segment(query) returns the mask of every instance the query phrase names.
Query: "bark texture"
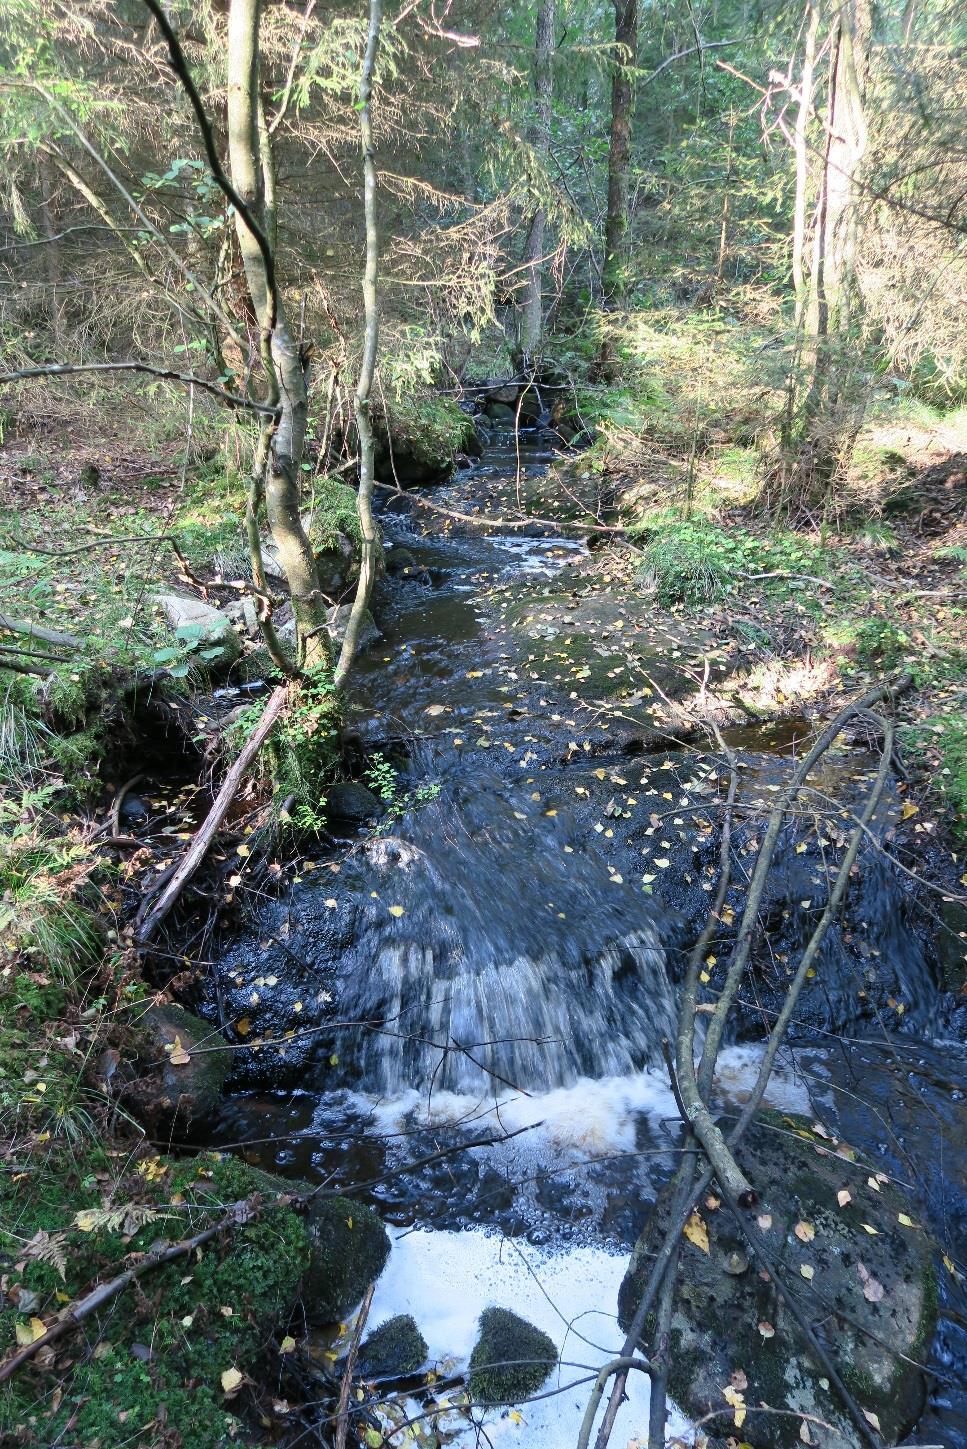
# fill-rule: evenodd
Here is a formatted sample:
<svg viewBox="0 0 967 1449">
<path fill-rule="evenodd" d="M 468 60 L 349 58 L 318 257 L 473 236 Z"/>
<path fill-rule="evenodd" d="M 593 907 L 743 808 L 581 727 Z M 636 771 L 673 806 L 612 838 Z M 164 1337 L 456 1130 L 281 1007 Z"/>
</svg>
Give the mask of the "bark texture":
<svg viewBox="0 0 967 1449">
<path fill-rule="evenodd" d="M 625 289 L 629 219 L 629 192 L 631 157 L 631 133 L 635 94 L 634 69 L 637 63 L 638 0 L 614 0 L 615 18 L 615 51 L 612 76 L 612 98 L 608 174 L 608 189 L 604 257 L 602 276 L 605 298 L 617 300 Z"/>
<path fill-rule="evenodd" d="M 535 80 L 536 114 L 531 143 L 541 159 L 545 161 L 549 154 L 553 97 L 553 67 L 556 0 L 540 0 L 535 33 Z M 543 331 L 543 264 L 546 240 L 546 211 L 540 204 L 534 212 L 528 232 L 524 256 L 526 283 L 521 332 L 521 348 L 528 360 L 539 349 Z"/>
</svg>

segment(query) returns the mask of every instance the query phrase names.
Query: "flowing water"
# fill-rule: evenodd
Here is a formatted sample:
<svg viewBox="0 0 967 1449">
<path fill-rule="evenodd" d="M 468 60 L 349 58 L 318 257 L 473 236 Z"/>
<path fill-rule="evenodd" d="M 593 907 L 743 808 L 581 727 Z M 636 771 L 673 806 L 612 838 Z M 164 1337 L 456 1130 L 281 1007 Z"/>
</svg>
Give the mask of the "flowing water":
<svg viewBox="0 0 967 1449">
<path fill-rule="evenodd" d="M 408 504 L 384 517 L 385 536 L 409 563 L 383 584 L 376 610 L 384 635 L 359 662 L 353 703 L 363 746 L 396 770 L 395 798 L 379 829 L 319 853 L 227 946 L 211 979 L 208 1009 L 235 1030 L 239 1051 L 234 1096 L 216 1129 L 216 1142 L 241 1143 L 249 1159 L 297 1177 L 359 1185 L 399 1236 L 374 1304 L 373 1321 L 412 1310 L 440 1362 L 465 1361 L 478 1312 L 492 1302 L 515 1308 L 548 1330 L 562 1349 L 561 1385 L 583 1384 L 531 1408 L 523 1424 L 491 1416 L 488 1433 L 546 1449 L 574 1445 L 590 1372 L 620 1345 L 614 1302 L 628 1251 L 679 1149 L 676 1108 L 661 1066 L 661 1041 L 671 1033 L 683 953 L 707 906 L 718 854 L 711 808 L 724 789 L 722 761 L 697 749 L 649 749 L 657 695 L 692 691 L 729 667 L 715 638 L 686 636 L 632 595 L 592 588 L 585 546 L 550 536 L 485 535 Z M 787 1052 L 770 1091 L 775 1106 L 808 1113 L 831 1040 L 873 1034 L 879 1024 L 914 1041 L 945 1029 L 933 948 L 899 875 L 870 850 L 847 917 L 830 935 L 796 1025 L 810 1058 Z M 861 742 L 825 759 L 802 820 L 789 827 L 762 910 L 770 938 L 735 1041 L 723 1053 L 716 1090 L 721 1104 L 741 1102 L 755 1073 L 762 1037 L 795 955 L 822 906 L 830 864 L 875 763 Z M 427 499 L 465 511 L 515 496 L 547 468 L 542 437 L 499 440 L 475 468 Z M 808 722 L 736 732 L 743 802 L 766 810 L 786 777 Z M 613 1442 L 647 1433 L 647 1388 L 634 1382 Z M 762 828 L 751 812 L 737 830 L 737 857 L 752 856 Z M 891 793 L 870 825 L 881 838 L 896 826 L 900 805 Z M 967 1444 L 955 1402 L 940 1417 L 951 1446 Z M 962 1363 L 963 1347 L 946 1339 L 937 1352 Z"/>
</svg>

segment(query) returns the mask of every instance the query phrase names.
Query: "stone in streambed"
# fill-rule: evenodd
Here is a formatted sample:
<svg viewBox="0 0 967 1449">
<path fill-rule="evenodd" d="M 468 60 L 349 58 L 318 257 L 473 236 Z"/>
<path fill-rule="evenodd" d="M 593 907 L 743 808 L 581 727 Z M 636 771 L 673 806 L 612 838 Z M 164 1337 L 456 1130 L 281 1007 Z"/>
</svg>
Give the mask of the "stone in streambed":
<svg viewBox="0 0 967 1449">
<path fill-rule="evenodd" d="M 413 1317 L 409 1315 L 398 1315 L 388 1320 L 371 1333 L 364 1342 L 357 1358 L 357 1374 L 363 1378 L 404 1377 L 414 1373 L 424 1364 L 428 1356 L 428 1347 Z"/>
<path fill-rule="evenodd" d="M 143 1065 L 142 1074 L 127 1086 L 124 1095 L 137 1115 L 153 1127 L 170 1127 L 176 1124 L 182 1128 L 213 1113 L 220 1104 L 224 1082 L 231 1063 L 231 1053 L 217 1029 L 175 1004 L 162 1004 L 150 1008 L 139 1021 L 138 1055 Z"/>
<path fill-rule="evenodd" d="M 341 1197 L 315 1201 L 310 1208 L 307 1222 L 310 1251 L 310 1264 L 303 1283 L 303 1294 L 307 1318 L 314 1323 L 336 1322 L 345 1317 L 361 1299 L 370 1283 L 377 1279 L 385 1266 L 390 1250 L 390 1240 L 382 1223 L 374 1211 L 366 1205 Z"/>
<path fill-rule="evenodd" d="M 549 1336 L 521 1317 L 506 1309 L 493 1307 L 482 1312 L 479 1322 L 480 1332 L 469 1362 L 469 1385 L 472 1398 L 479 1403 L 517 1403 L 536 1391 L 546 1379 L 557 1361 L 557 1350 Z"/>
<path fill-rule="evenodd" d="M 334 784 L 326 788 L 326 814 L 329 821 L 358 825 L 379 817 L 385 813 L 385 807 L 378 797 L 364 785 L 358 782 L 348 781 Z"/>
<path fill-rule="evenodd" d="M 895 1443 L 918 1420 L 926 1400 L 923 1376 L 916 1366 L 927 1354 L 936 1319 L 936 1284 L 932 1249 L 924 1232 L 914 1224 L 904 1197 L 886 1180 L 871 1188 L 868 1171 L 836 1153 L 836 1144 L 813 1133 L 809 1119 L 763 1112 L 738 1149 L 738 1160 L 752 1182 L 761 1185 L 763 1236 L 786 1286 L 798 1302 L 859 1405 L 877 1416 L 887 1443 Z M 799 1414 L 814 1416 L 833 1427 L 808 1426 L 816 1449 L 855 1449 L 857 1432 L 770 1280 L 750 1254 L 744 1236 L 723 1201 L 715 1211 L 701 1203 L 698 1210 L 708 1236 L 708 1251 L 691 1238 L 684 1239 L 669 1342 L 670 1396 L 693 1418 L 721 1413 L 705 1427 L 724 1436 L 734 1430 L 734 1417 L 722 1393 L 741 1373 L 747 1415 L 740 1437 L 756 1449 L 790 1449 L 801 1444 Z M 669 1189 L 662 1191 L 637 1246 L 619 1294 L 619 1322 L 626 1331 L 668 1222 Z M 781 1412 L 756 1413 L 759 1404 Z"/>
</svg>

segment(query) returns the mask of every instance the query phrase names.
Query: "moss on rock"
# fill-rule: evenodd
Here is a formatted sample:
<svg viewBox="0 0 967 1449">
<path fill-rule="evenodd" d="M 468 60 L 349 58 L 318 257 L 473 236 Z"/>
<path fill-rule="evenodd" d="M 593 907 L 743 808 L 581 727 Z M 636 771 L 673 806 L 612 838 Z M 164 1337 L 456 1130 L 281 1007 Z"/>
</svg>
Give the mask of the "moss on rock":
<svg viewBox="0 0 967 1449">
<path fill-rule="evenodd" d="M 305 1224 L 291 1209 L 273 1205 L 263 1177 L 236 1160 L 206 1153 L 186 1163 L 159 1156 L 131 1159 L 123 1179 L 110 1179 L 111 1159 L 96 1147 L 81 1152 L 76 1145 L 48 1156 L 43 1172 L 26 1183 L 7 1179 L 0 1187 L 0 1247 L 17 1260 L 0 1314 L 0 1352 L 14 1345 L 17 1328 L 35 1319 L 49 1325 L 63 1304 L 123 1270 L 161 1238 L 176 1239 L 215 1223 L 233 1202 L 261 1197 L 251 1218 L 205 1244 L 190 1257 L 148 1272 L 86 1321 L 83 1332 L 68 1335 L 49 1359 L 41 1355 L 11 1380 L 0 1395 L 0 1441 L 13 1445 L 61 1442 L 146 1449 L 169 1437 L 186 1449 L 215 1449 L 238 1439 L 246 1399 L 225 1394 L 221 1375 L 231 1369 L 254 1374 L 295 1304 L 309 1253 Z M 56 1245 L 42 1257 L 23 1253 L 24 1240 Z M 111 1181 L 111 1202 L 104 1204 L 104 1183 Z"/>
<path fill-rule="evenodd" d="M 398 1315 L 388 1320 L 369 1335 L 363 1344 L 357 1359 L 357 1373 L 362 1377 L 402 1377 L 416 1372 L 428 1358 L 428 1347 L 412 1315 Z"/>
<path fill-rule="evenodd" d="M 457 455 L 475 447 L 476 431 L 472 418 L 452 399 L 429 395 L 421 397 L 410 396 L 386 403 L 382 411 L 374 417 L 377 474 L 388 479 L 397 478 L 403 483 L 440 483 L 453 475 Z"/>
<path fill-rule="evenodd" d="M 377 1279 L 384 1267 L 390 1251 L 390 1240 L 377 1214 L 366 1205 L 341 1197 L 335 1197 L 314 1202 L 309 1210 L 308 1227 L 310 1261 L 304 1284 L 305 1309 L 310 1321 L 319 1323 L 334 1322 L 346 1316 L 360 1300 L 369 1284 Z"/>
<path fill-rule="evenodd" d="M 521 1317 L 506 1309 L 493 1307 L 485 1310 L 479 1319 L 480 1333 L 470 1358 L 469 1385 L 473 1399 L 479 1403 L 517 1403 L 538 1389 L 545 1381 L 557 1360 L 557 1350 L 549 1336 Z"/>
<path fill-rule="evenodd" d="M 183 1129 L 193 1121 L 211 1114 L 219 1104 L 225 1079 L 231 1065 L 231 1052 L 216 1028 L 176 1004 L 164 1004 L 150 1007 L 140 1022 L 139 1056 L 143 1064 L 143 1074 L 130 1084 L 125 1095 L 134 1110 L 150 1125 L 178 1126 Z"/>
<path fill-rule="evenodd" d="M 763 1113 L 744 1139 L 737 1157 L 747 1173 L 767 1188 L 765 1240 L 782 1272 L 784 1283 L 811 1320 L 831 1324 L 823 1339 L 846 1384 L 863 1408 L 877 1415 L 887 1442 L 896 1442 L 918 1419 L 924 1404 L 924 1378 L 916 1365 L 926 1349 L 936 1320 L 935 1274 L 931 1244 L 909 1215 L 904 1198 L 886 1179 L 871 1188 L 866 1171 L 856 1172 L 828 1141 L 814 1134 L 807 1118 Z M 733 1417 L 721 1393 L 740 1369 L 749 1382 L 744 1395 L 749 1409 L 742 1436 L 757 1449 L 790 1449 L 801 1442 L 799 1414 L 812 1415 L 832 1426 L 815 1441 L 827 1449 L 853 1449 L 856 1432 L 819 1365 L 814 1363 L 794 1321 L 778 1300 L 773 1285 L 749 1260 L 744 1236 L 725 1208 L 700 1211 L 710 1240 L 708 1253 L 691 1241 L 685 1242 L 670 1336 L 670 1393 L 686 1412 L 696 1417 L 722 1413 L 709 1430 L 727 1434 Z M 627 1330 L 651 1265 L 651 1257 L 666 1228 L 670 1189 L 660 1194 L 647 1229 L 639 1241 L 619 1295 L 619 1323 Z M 756 1404 L 786 1412 L 757 1414 Z M 841 1206 L 837 1196 L 845 1187 L 851 1196 Z"/>
</svg>

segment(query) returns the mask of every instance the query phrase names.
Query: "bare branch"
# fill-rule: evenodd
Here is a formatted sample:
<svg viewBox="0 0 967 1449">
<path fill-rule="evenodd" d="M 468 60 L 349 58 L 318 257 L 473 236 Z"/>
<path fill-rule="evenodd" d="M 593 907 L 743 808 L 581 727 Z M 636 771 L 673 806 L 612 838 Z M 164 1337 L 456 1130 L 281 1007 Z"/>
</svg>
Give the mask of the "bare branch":
<svg viewBox="0 0 967 1449">
<path fill-rule="evenodd" d="M 18 380 L 41 377 L 55 377 L 81 373 L 130 371 L 176 381 L 188 386 L 195 386 L 209 393 L 231 407 L 277 417 L 279 409 L 226 390 L 200 377 L 134 360 L 126 360 L 109 363 L 69 364 L 45 364 L 0 374 L 0 385 L 11 383 Z"/>
</svg>

